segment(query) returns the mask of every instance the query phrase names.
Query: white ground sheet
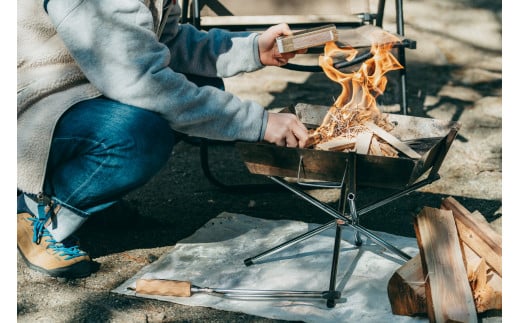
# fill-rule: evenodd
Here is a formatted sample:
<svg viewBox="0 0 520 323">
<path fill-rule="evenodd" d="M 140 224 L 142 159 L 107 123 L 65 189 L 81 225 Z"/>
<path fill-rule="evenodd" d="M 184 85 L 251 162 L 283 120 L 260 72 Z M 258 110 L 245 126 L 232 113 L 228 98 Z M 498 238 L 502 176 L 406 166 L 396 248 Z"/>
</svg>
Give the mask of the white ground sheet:
<svg viewBox="0 0 520 323">
<path fill-rule="evenodd" d="M 330 322 L 404 322 L 427 321 L 427 319 L 393 315 L 387 292 L 387 286 L 390 276 L 406 262 L 363 236 L 363 245 L 359 248 L 354 246 L 354 229 L 344 225 L 337 274 L 337 290 L 341 291 L 341 298 L 334 308 L 327 308 L 325 299 L 234 299 L 198 292 L 189 297 L 170 297 L 136 294 L 127 287 L 135 287 L 135 281 L 140 278 L 157 279 L 186 280 L 199 287 L 234 289 L 316 291 L 320 292 L 327 291 L 329 287 L 335 231 L 334 227 L 259 260 L 250 266 L 245 266 L 243 260 L 255 256 L 292 238 L 308 232 L 320 225 L 286 220 L 268 220 L 224 212 L 207 223 L 191 236 L 181 241 L 158 260 L 147 266 L 112 292 L 122 294 L 168 301 L 184 305 L 209 307 L 221 310 L 240 312 L 275 319 L 323 323 Z M 418 254 L 416 238 L 402 237 L 380 232 L 373 233 L 411 256 Z"/>
</svg>

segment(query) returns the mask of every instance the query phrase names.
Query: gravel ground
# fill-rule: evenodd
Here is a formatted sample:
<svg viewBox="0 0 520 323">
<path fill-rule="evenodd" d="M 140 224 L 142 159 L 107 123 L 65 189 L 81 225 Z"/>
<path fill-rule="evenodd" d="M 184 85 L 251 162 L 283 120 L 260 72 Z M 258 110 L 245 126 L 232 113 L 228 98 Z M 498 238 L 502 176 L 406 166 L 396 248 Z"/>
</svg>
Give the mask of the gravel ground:
<svg viewBox="0 0 520 323">
<path fill-rule="evenodd" d="M 109 292 L 165 253 L 178 241 L 190 235 L 205 223 L 224 211 L 244 214 L 267 219 L 291 219 L 324 224 L 331 219 L 317 210 L 311 209 L 296 196 L 276 187 L 267 187 L 260 190 L 227 191 L 214 186 L 202 172 L 198 145 L 181 141 L 176 147 L 167 165 L 152 181 L 107 211 L 96 215 L 78 232 L 82 245 L 100 265 L 99 270 L 89 278 L 68 281 L 46 277 L 27 268 L 18 255 L 17 260 L 17 322 L 277 322 L 270 319 L 200 307 L 189 307 L 165 302 L 126 297 Z M 414 236 L 412 218 L 425 206 L 439 207 L 443 197 L 453 196 L 470 211 L 479 210 L 500 233 L 502 226 L 502 12 L 500 1 L 459 1 L 409 0 L 404 3 L 406 37 L 417 41 L 417 50 L 407 50 L 408 100 L 410 115 L 460 121 L 462 127 L 440 170 L 440 180 L 364 216 L 361 220 L 366 228 L 406 236 Z M 321 73 L 298 72 L 269 67 L 254 73 L 242 75 L 226 80 L 227 89 L 245 99 L 254 99 L 270 109 L 297 103 L 331 105 L 333 97 L 339 95 L 339 88 Z M 212 174 L 225 184 L 271 184 L 263 176 L 249 174 L 232 145 L 216 144 L 209 147 L 209 163 Z M 399 101 L 396 74 L 389 74 L 389 84 L 379 103 L 384 111 L 394 112 Z M 366 189 L 358 194 L 358 205 L 365 205 L 386 194 L 386 190 Z M 317 190 L 308 192 L 324 202 L 337 205 L 338 190 Z M 388 1 L 384 26 L 393 32 L 395 23 L 393 1 Z M 483 321 L 502 321 L 502 311 L 480 315 Z M 295 62 L 315 64 L 318 57 L 303 54 Z"/>
</svg>

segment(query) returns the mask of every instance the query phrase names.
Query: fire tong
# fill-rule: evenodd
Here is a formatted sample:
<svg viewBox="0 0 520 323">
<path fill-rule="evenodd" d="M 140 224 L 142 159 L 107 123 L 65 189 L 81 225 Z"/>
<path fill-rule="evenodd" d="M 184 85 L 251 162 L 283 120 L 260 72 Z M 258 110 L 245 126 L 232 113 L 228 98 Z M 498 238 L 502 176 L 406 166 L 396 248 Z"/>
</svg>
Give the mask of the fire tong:
<svg viewBox="0 0 520 323">
<path fill-rule="evenodd" d="M 127 289 L 132 290 L 139 294 L 166 296 L 185 297 L 190 297 L 195 293 L 203 293 L 230 298 L 245 299 L 293 298 L 300 299 L 304 298 L 325 299 L 340 299 L 341 295 L 340 291 L 301 291 L 279 290 L 264 290 L 242 289 L 228 289 L 220 288 L 200 287 L 193 285 L 188 281 L 157 279 L 138 279 L 136 282 L 136 287 L 127 287 Z"/>
</svg>

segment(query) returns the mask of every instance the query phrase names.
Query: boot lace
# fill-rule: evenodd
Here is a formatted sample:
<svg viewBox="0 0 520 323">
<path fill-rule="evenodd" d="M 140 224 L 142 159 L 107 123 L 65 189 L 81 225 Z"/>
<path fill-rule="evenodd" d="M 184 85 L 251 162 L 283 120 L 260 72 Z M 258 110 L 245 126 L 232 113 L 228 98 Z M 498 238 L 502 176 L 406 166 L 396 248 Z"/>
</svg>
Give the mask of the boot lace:
<svg viewBox="0 0 520 323">
<path fill-rule="evenodd" d="M 33 217 L 30 217 L 27 219 L 33 222 L 33 242 L 39 245 L 43 238 L 48 244 L 47 248 L 51 249 L 60 256 L 67 260 L 87 255 L 87 253 L 79 249 L 77 241 L 74 237 L 70 237 L 61 242 L 57 242 L 52 236 L 49 231 L 45 228 L 44 223 L 46 222 Z"/>
</svg>

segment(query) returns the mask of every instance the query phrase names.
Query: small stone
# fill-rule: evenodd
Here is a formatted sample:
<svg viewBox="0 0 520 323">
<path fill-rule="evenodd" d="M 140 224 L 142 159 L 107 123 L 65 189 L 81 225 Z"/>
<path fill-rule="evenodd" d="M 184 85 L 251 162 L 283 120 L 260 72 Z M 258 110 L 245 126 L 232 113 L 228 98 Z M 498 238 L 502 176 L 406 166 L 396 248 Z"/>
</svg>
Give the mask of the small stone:
<svg viewBox="0 0 520 323">
<path fill-rule="evenodd" d="M 156 255 L 152 254 L 148 254 L 147 257 L 147 261 L 150 263 L 152 263 L 158 259 L 158 257 Z"/>
<path fill-rule="evenodd" d="M 152 314 L 147 314 L 146 317 L 146 322 L 151 323 L 157 323 L 164 322 L 166 318 L 166 317 L 165 313 L 156 313 Z"/>
</svg>

